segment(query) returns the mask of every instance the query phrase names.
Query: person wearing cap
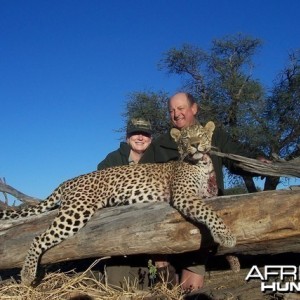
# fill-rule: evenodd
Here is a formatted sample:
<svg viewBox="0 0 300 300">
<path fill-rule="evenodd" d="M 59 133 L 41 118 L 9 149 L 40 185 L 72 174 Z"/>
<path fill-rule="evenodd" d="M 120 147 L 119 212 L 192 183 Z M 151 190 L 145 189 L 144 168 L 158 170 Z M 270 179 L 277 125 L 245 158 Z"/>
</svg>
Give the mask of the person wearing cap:
<svg viewBox="0 0 300 300">
<path fill-rule="evenodd" d="M 150 122 L 142 118 L 133 118 L 128 122 L 126 132 L 126 142 L 121 142 L 118 149 L 108 154 L 105 159 L 98 164 L 97 169 L 100 170 L 111 167 L 125 165 L 135 164 L 139 163 L 144 153 L 151 143 L 152 141 L 152 131 Z M 141 288 L 147 288 L 149 284 L 148 279 L 148 262 L 149 258 L 144 255 L 136 256 L 134 256 L 118 257 L 114 257 L 109 260 L 106 265 L 106 279 L 109 285 L 125 287 L 130 283 L 138 282 Z"/>
<path fill-rule="evenodd" d="M 134 118 L 129 121 L 127 125 L 126 136 L 126 142 L 121 142 L 120 147 L 116 150 L 108 154 L 105 159 L 98 164 L 97 169 L 100 170 L 105 168 L 123 165 L 138 163 L 146 150 L 152 142 L 152 131 L 150 121 L 139 118 Z"/>
</svg>

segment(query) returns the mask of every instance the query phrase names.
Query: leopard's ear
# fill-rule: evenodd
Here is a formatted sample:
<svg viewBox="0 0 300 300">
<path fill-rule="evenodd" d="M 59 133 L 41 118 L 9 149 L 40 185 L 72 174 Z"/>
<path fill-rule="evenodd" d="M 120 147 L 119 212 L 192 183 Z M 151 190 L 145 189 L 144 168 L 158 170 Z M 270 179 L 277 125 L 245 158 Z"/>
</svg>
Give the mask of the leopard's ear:
<svg viewBox="0 0 300 300">
<path fill-rule="evenodd" d="M 213 121 L 209 121 L 205 126 L 205 129 L 209 130 L 211 133 L 214 131 L 215 127 L 215 125 Z"/>
<path fill-rule="evenodd" d="M 176 128 L 172 128 L 170 132 L 171 137 L 175 140 L 176 143 L 179 139 L 180 135 L 180 130 L 179 130 Z"/>
</svg>

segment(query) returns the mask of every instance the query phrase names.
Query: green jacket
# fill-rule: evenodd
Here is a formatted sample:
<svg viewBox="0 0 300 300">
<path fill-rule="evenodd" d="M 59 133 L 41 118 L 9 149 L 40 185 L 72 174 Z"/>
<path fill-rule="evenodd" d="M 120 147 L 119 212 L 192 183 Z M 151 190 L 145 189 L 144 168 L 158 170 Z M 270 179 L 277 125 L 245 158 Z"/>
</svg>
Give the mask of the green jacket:
<svg viewBox="0 0 300 300">
<path fill-rule="evenodd" d="M 129 164 L 130 146 L 125 142 L 121 142 L 120 145 L 119 149 L 116 150 L 108 154 L 105 159 L 98 164 L 97 169 L 99 170 L 104 169 L 110 167 L 118 166 L 123 165 L 127 165 Z"/>
<path fill-rule="evenodd" d="M 179 160 L 179 155 L 177 145 L 170 135 L 170 133 L 166 133 L 154 141 L 149 147 L 141 159 L 139 163 L 152 163 L 150 162 L 162 163 L 167 162 L 173 160 Z M 216 147 L 216 150 L 225 153 L 231 153 L 240 155 L 247 156 L 242 146 L 232 141 L 226 132 L 218 128 L 216 128 L 213 134 L 212 141 L 212 146 Z M 245 174 L 250 175 L 238 168 L 232 161 L 216 156 L 212 156 L 212 160 L 216 174 L 218 187 L 219 191 L 219 195 L 222 195 L 224 190 L 223 165 L 227 167 L 232 173 L 241 175 Z"/>
</svg>

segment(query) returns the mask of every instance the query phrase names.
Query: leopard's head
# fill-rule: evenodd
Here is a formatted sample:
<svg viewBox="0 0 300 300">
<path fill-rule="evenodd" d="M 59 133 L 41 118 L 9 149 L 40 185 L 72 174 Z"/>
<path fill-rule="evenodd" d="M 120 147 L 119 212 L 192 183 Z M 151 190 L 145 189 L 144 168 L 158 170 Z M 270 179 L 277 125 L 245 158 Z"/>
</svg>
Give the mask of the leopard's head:
<svg viewBox="0 0 300 300">
<path fill-rule="evenodd" d="M 175 128 L 171 128 L 171 135 L 172 137 L 178 145 L 178 150 L 180 155 L 180 159 L 189 161 L 195 163 L 203 158 L 203 154 L 204 154 L 210 151 L 211 147 L 212 136 L 215 128 L 215 124 L 210 120 L 204 127 L 199 124 L 193 125 L 189 127 L 179 130 Z"/>
</svg>

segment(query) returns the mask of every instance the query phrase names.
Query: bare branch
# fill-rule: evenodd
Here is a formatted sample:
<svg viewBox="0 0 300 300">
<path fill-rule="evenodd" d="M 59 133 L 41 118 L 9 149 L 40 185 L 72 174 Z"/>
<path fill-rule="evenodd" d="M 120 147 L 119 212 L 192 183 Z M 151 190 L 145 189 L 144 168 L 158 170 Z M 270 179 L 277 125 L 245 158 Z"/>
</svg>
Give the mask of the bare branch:
<svg viewBox="0 0 300 300">
<path fill-rule="evenodd" d="M 300 178 L 300 156 L 294 159 L 289 161 L 278 161 L 270 163 L 264 163 L 257 159 L 253 159 L 233 154 L 228 154 L 215 151 L 211 151 L 210 153 L 221 157 L 230 159 L 239 162 L 238 166 L 243 170 L 261 175 L 269 176 L 286 177 L 295 177 Z"/>
<path fill-rule="evenodd" d="M 25 194 L 6 184 L 6 183 L 1 180 L 0 181 L 0 191 L 4 193 L 5 196 L 5 193 L 9 194 L 16 198 L 22 202 L 30 205 L 34 205 L 38 204 L 41 200 L 37 198 L 32 197 Z M 8 200 L 5 200 L 5 204 L 8 205 Z"/>
<path fill-rule="evenodd" d="M 4 198 L 5 200 L 3 202 L 7 207 L 8 205 L 8 200 L 7 193 L 5 192 L 3 192 Z M 2 183 L 6 184 L 5 177 L 2 178 L 4 179 L 0 178 L 0 183 Z"/>
</svg>

